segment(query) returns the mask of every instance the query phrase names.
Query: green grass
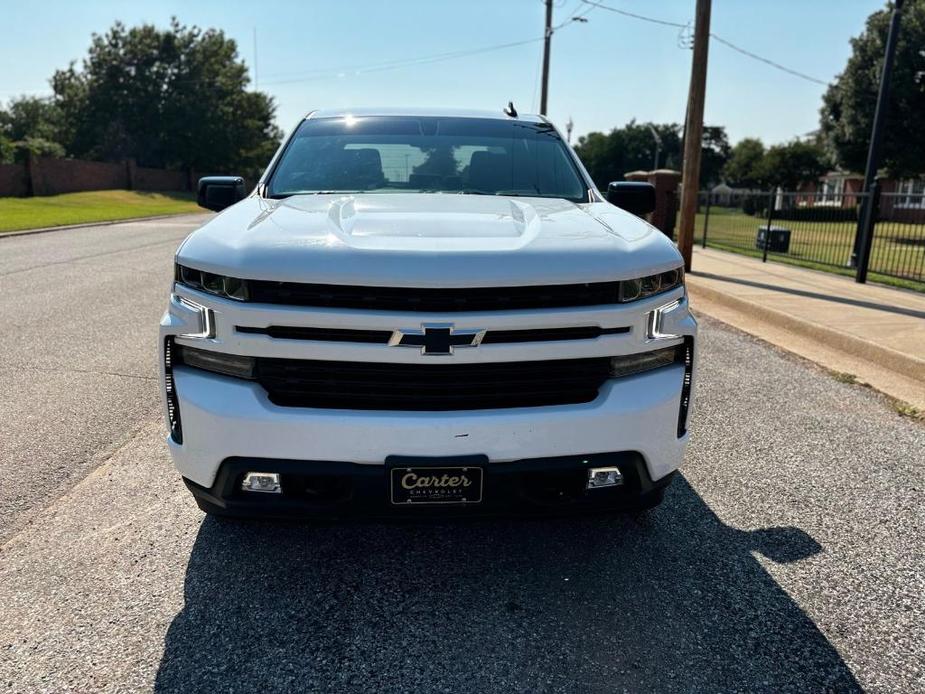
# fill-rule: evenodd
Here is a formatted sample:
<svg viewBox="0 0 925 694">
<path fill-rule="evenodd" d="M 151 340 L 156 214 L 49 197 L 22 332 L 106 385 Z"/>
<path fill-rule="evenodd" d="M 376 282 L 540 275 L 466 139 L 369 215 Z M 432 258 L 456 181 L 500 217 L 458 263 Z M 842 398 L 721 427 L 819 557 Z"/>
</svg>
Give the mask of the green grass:
<svg viewBox="0 0 925 694">
<path fill-rule="evenodd" d="M 788 254 L 768 253 L 768 260 L 854 277 L 855 271 L 847 265 L 851 254 L 856 227 L 856 222 L 815 222 L 784 220 L 772 221 L 772 225 L 785 227 L 791 230 L 790 248 Z M 878 224 L 872 248 L 869 275 L 870 280 L 894 286 L 925 292 L 925 224 L 908 224 L 890 222 Z M 766 223 L 765 218 L 747 215 L 737 209 L 711 208 L 707 235 L 708 247 L 761 258 L 763 252 L 755 247 L 757 228 Z M 696 220 L 695 235 L 697 243 L 701 243 L 706 215 L 699 213 Z M 884 275 L 881 271 L 889 271 L 892 275 Z"/>
<path fill-rule="evenodd" d="M 160 193 L 119 190 L 105 190 L 26 198 L 0 197 L 0 233 L 21 230 L 75 224 L 118 220 L 131 218 L 201 211 L 195 203 L 191 194 L 183 193 Z"/>
</svg>

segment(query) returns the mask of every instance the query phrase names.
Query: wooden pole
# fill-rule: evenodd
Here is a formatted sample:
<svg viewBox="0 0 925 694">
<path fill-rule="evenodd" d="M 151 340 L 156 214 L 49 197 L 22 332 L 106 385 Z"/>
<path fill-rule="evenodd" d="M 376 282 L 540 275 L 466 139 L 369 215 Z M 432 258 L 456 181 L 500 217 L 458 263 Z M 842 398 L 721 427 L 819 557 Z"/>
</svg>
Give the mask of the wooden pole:
<svg viewBox="0 0 925 694">
<path fill-rule="evenodd" d="M 540 110 L 540 114 L 545 116 L 547 113 L 549 70 L 550 53 L 552 32 L 553 0 L 546 0 L 544 49 L 542 71 L 542 80 Z"/>
<path fill-rule="evenodd" d="M 683 257 L 686 270 L 690 270 L 698 195 L 707 66 L 710 26 L 711 0 L 697 0 L 691 75 L 687 113 L 684 134 L 684 147 L 682 177 L 681 213 L 678 237 L 678 245 Z"/>
</svg>

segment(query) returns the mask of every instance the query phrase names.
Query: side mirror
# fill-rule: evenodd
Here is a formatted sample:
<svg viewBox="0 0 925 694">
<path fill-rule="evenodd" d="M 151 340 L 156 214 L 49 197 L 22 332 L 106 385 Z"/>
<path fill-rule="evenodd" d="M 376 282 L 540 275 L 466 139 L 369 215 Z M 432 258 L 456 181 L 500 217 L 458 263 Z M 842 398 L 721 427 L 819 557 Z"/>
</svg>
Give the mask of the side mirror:
<svg viewBox="0 0 925 694">
<path fill-rule="evenodd" d="M 199 206 L 215 211 L 220 211 L 238 202 L 246 197 L 244 178 L 237 176 L 207 176 L 199 179 L 197 193 L 197 202 Z"/>
<path fill-rule="evenodd" d="M 655 190 L 654 185 L 643 182 L 611 182 L 608 187 L 607 194 L 607 201 L 614 205 L 631 213 L 641 216 L 654 211 L 656 205 Z"/>
</svg>

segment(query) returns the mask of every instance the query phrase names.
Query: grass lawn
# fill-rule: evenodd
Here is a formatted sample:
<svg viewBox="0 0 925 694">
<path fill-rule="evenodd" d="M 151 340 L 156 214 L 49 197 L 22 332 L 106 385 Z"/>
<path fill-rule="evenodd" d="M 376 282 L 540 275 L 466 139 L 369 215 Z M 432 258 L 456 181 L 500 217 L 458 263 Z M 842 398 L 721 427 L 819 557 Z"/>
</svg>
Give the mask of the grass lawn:
<svg viewBox="0 0 925 694">
<path fill-rule="evenodd" d="M 879 222 L 876 227 L 868 276 L 873 281 L 925 292 L 925 224 L 909 224 L 894 222 Z M 812 222 L 788 220 L 772 221 L 772 225 L 791 229 L 790 246 L 787 254 L 769 252 L 768 259 L 854 277 L 855 272 L 848 265 L 852 250 L 856 227 L 856 222 Z M 764 218 L 744 214 L 740 209 L 714 208 L 710 212 L 707 234 L 708 247 L 740 253 L 754 257 L 762 257 L 762 251 L 755 246 L 757 229 L 766 223 Z M 695 233 L 696 243 L 702 242 L 705 214 L 697 214 Z"/>
<path fill-rule="evenodd" d="M 93 222 L 109 221 L 129 218 L 202 211 L 194 202 L 192 194 L 184 193 L 161 193 L 118 190 L 104 190 L 28 198 L 0 197 L 0 233 L 19 230 Z"/>
</svg>

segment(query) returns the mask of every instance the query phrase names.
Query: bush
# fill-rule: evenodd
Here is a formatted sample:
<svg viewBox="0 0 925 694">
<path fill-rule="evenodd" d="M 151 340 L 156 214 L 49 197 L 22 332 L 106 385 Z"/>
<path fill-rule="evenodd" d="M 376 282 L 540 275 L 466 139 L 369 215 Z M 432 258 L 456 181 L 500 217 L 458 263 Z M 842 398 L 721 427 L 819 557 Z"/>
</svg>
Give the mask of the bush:
<svg viewBox="0 0 925 694">
<path fill-rule="evenodd" d="M 762 216 L 766 215 L 768 199 L 767 194 L 759 194 L 757 195 L 749 195 L 743 198 L 742 203 L 742 209 L 744 213 L 755 216 Z"/>
<path fill-rule="evenodd" d="M 857 221 L 858 217 L 857 207 L 820 207 L 799 207 L 774 211 L 774 219 L 794 221 L 825 222 L 834 222 Z"/>
</svg>

